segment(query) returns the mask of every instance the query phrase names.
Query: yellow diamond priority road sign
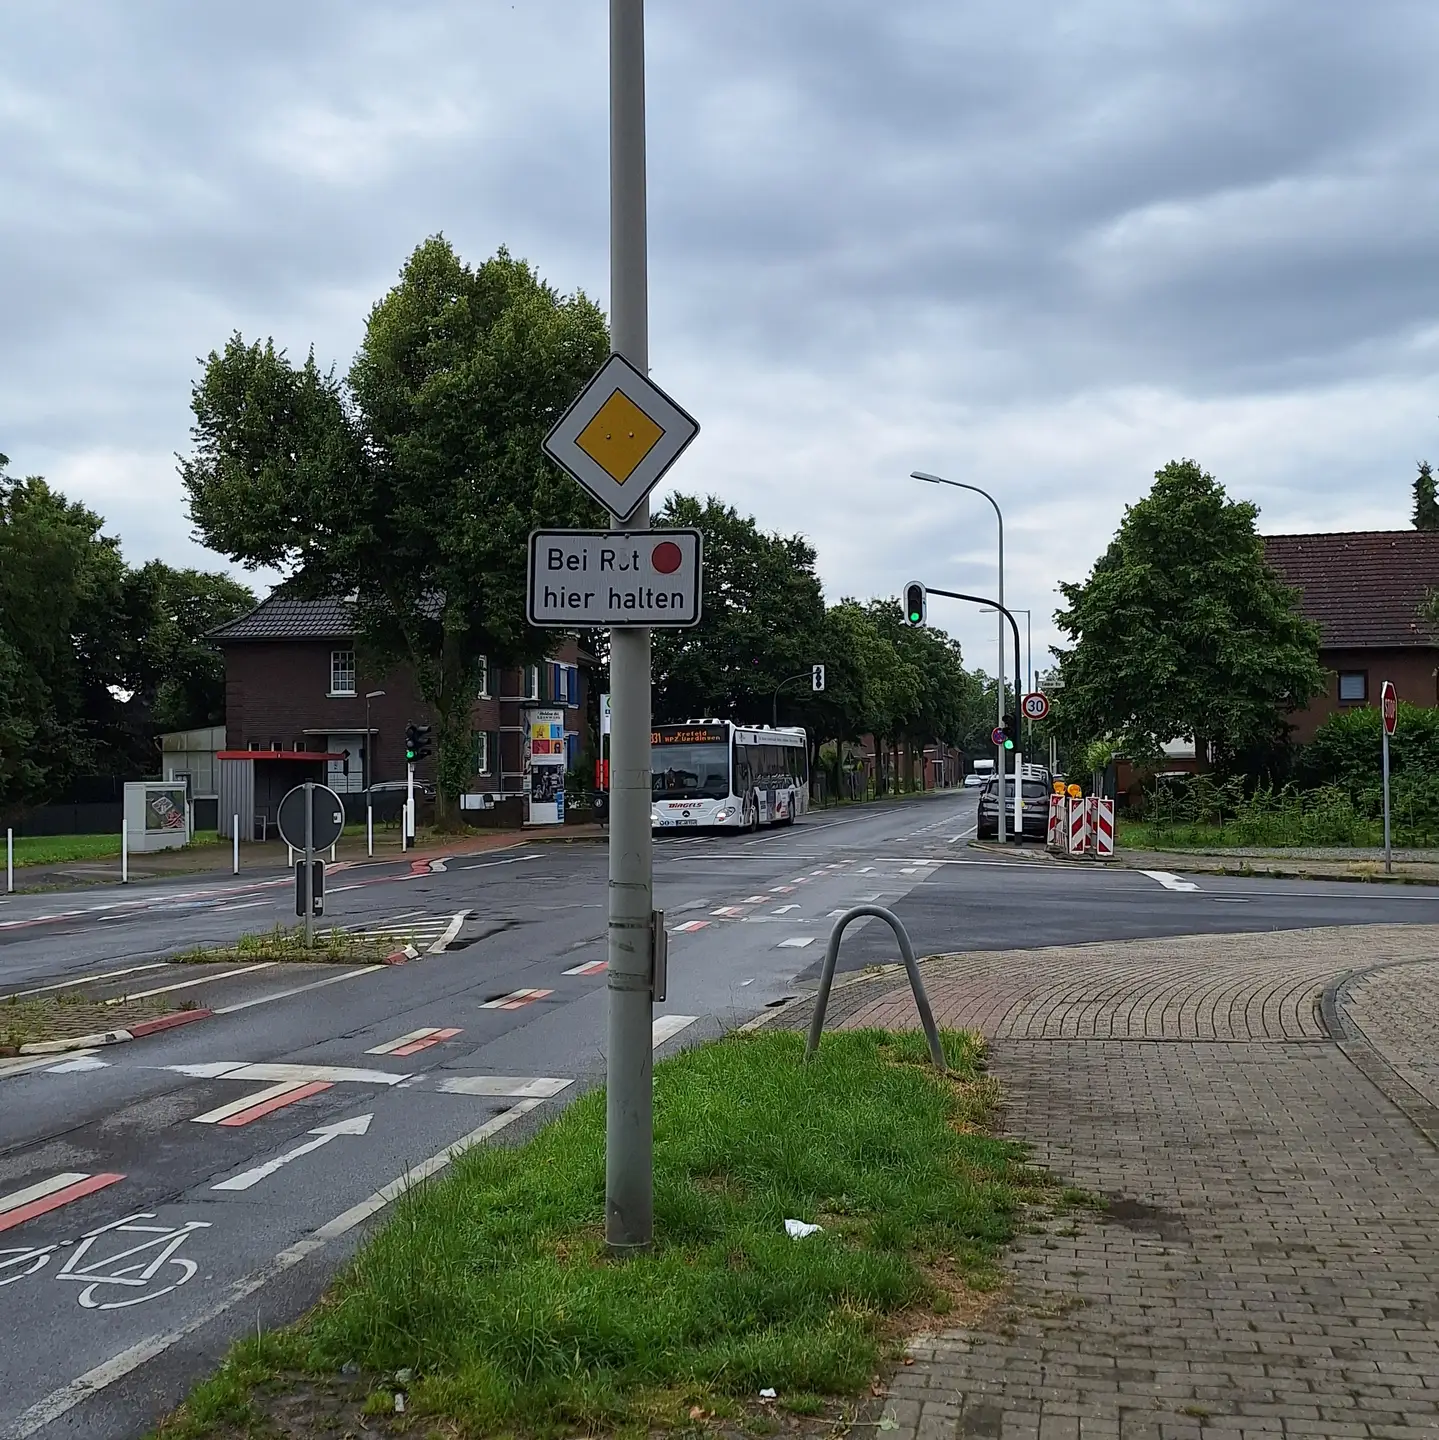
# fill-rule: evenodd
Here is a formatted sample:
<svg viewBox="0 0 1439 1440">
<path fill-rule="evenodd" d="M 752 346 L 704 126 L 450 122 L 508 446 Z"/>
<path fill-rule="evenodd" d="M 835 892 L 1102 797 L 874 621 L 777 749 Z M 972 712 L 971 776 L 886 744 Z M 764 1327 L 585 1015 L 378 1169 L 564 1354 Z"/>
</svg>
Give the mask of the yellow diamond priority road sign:
<svg viewBox="0 0 1439 1440">
<path fill-rule="evenodd" d="M 542 449 L 618 519 L 626 521 L 698 433 L 699 424 L 653 383 L 620 356 L 612 354 L 545 438 Z"/>
</svg>

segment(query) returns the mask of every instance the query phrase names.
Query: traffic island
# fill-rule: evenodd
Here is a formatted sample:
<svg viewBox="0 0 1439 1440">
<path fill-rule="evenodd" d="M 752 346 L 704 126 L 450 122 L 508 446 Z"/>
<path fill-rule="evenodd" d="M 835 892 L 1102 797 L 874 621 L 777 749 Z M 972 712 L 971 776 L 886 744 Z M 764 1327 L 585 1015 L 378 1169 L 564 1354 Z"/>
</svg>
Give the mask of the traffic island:
<svg viewBox="0 0 1439 1440">
<path fill-rule="evenodd" d="M 199 947 L 167 957 L 170 963 L 184 965 L 245 964 L 383 964 L 416 958 L 423 952 L 413 944 L 410 933 L 390 928 L 381 933 L 335 928 L 317 930 L 312 944 L 307 943 L 303 926 L 276 925 L 272 930 L 239 936 L 232 944 L 213 947 Z"/>
<path fill-rule="evenodd" d="M 81 992 L 62 992 L 58 995 L 12 996 L 0 1002 L 0 1058 L 61 1053 L 128 1041 L 156 1030 L 207 1017 L 210 1013 L 191 1002 L 177 1010 L 173 996 L 156 996 L 122 1000 L 116 1003 Z"/>
<path fill-rule="evenodd" d="M 397 1433 L 568 1435 L 605 1432 L 824 1433 L 883 1403 L 882 1371 L 915 1329 L 976 1320 L 1001 1298 L 1001 1256 L 1032 1201 L 1058 1198 L 1014 1144 L 996 1139 L 989 1128 L 997 1095 L 972 1034 L 944 1034 L 951 1074 L 937 1073 L 920 1038 L 872 1031 L 828 1035 L 808 1065 L 799 1034 L 759 1031 L 684 1052 L 655 1067 L 655 1249 L 624 1261 L 607 1255 L 603 1229 L 605 1094 L 593 1090 L 523 1146 L 471 1149 L 447 1178 L 416 1188 L 342 1274 L 319 1306 L 292 1328 L 238 1342 L 219 1372 L 158 1428 L 161 1440 L 214 1436 Z"/>
</svg>

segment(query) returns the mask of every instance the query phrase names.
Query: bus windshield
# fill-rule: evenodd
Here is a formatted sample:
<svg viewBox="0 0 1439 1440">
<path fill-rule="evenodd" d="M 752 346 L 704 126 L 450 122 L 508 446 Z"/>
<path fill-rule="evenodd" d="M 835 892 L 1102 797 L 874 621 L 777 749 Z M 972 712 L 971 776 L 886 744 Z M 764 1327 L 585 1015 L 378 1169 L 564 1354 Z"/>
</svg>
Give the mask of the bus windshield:
<svg viewBox="0 0 1439 1440">
<path fill-rule="evenodd" d="M 668 744 L 652 747 L 652 797 L 656 799 L 723 798 L 730 793 L 729 746 L 723 742 Z"/>
</svg>

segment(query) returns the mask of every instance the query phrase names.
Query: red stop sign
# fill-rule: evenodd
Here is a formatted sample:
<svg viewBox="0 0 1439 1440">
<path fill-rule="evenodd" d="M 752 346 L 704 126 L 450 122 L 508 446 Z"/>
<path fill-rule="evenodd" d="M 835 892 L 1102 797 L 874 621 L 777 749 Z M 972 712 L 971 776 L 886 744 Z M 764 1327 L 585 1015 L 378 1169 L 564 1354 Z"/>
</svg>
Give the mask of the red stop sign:
<svg viewBox="0 0 1439 1440">
<path fill-rule="evenodd" d="M 1391 736 L 1395 733 L 1397 722 L 1397 693 L 1392 681 L 1385 681 L 1382 686 L 1381 693 L 1381 710 L 1385 732 Z"/>
</svg>

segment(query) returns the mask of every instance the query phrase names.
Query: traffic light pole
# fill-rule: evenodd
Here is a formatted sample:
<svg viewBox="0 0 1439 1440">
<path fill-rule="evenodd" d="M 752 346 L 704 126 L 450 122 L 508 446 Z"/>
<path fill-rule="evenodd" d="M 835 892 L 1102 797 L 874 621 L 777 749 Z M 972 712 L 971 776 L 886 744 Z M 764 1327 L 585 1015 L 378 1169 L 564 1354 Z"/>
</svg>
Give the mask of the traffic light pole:
<svg viewBox="0 0 1439 1440">
<path fill-rule="evenodd" d="M 653 1237 L 653 982 L 651 781 L 650 774 L 651 690 L 651 636 L 648 628 L 617 627 L 610 630 L 611 706 L 611 768 L 607 950 L 608 1019 L 605 1208 L 605 1237 L 610 1253 L 626 1256 L 649 1248 Z M 648 373 L 644 0 L 610 0 L 611 345 L 643 376 Z M 647 502 L 627 521 L 612 521 L 615 530 L 645 531 L 650 521 Z"/>
</svg>

